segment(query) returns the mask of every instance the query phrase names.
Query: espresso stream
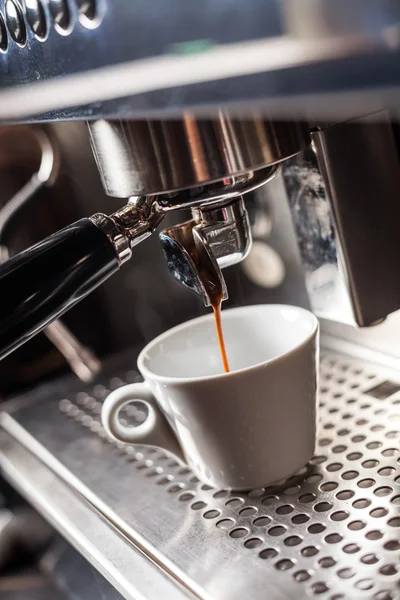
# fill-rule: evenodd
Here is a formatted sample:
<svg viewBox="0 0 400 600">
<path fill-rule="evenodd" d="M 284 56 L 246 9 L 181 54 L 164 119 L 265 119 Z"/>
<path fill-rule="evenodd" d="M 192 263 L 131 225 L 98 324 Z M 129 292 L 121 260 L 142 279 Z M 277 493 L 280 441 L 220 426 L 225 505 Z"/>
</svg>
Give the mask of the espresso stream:
<svg viewBox="0 0 400 600">
<path fill-rule="evenodd" d="M 230 370 L 226 350 L 223 334 L 221 316 L 221 308 L 223 296 L 223 291 L 220 282 L 213 269 L 206 263 L 204 262 L 199 264 L 199 275 L 205 288 L 207 291 L 214 314 L 217 335 L 224 371 L 229 372 Z"/>
<path fill-rule="evenodd" d="M 213 309 L 215 321 L 218 340 L 222 360 L 225 373 L 230 371 L 230 370 L 227 356 L 223 334 L 222 328 L 221 317 L 221 308 L 222 300 L 217 305 L 213 305 Z"/>
<path fill-rule="evenodd" d="M 209 254 L 202 243 L 195 244 L 193 237 L 186 235 L 187 231 L 181 227 L 174 235 L 179 240 L 179 235 L 183 235 L 183 240 L 182 242 L 197 268 L 198 276 L 202 283 L 207 293 L 214 315 L 217 334 L 222 361 L 225 373 L 230 371 L 223 335 L 221 319 L 221 307 L 224 294 L 223 284 L 215 267 L 215 263 L 210 258 Z"/>
</svg>

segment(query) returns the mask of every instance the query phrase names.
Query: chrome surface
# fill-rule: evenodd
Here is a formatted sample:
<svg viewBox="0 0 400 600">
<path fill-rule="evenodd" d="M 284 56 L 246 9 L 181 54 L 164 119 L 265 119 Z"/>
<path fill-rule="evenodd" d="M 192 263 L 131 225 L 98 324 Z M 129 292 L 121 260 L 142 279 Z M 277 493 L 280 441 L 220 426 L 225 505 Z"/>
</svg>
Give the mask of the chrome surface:
<svg viewBox="0 0 400 600">
<path fill-rule="evenodd" d="M 243 199 L 239 197 L 224 204 L 202 206 L 192 209 L 193 220 L 163 230 L 159 235 L 170 272 L 175 279 L 201 296 L 206 307 L 214 304 L 210 294 L 225 301 L 228 297 L 228 293 L 221 269 L 238 263 L 245 259 L 251 248 L 252 239 L 248 216 Z"/>
<path fill-rule="evenodd" d="M 19 488 L 37 501 L 49 518 L 65 531 L 78 547 L 94 551 L 91 561 L 97 561 L 106 577 L 114 581 L 132 573 L 129 556 L 138 557 L 134 546 L 155 559 L 161 571 L 168 570 L 198 597 L 216 600 L 237 600 L 246 597 L 279 600 L 290 598 L 365 598 L 377 600 L 399 600 L 400 469 L 399 455 L 400 383 L 399 371 L 332 352 L 323 352 L 320 376 L 320 420 L 316 454 L 305 468 L 285 482 L 244 494 L 212 489 L 200 484 L 185 465 L 158 449 L 112 443 L 106 437 L 99 421 L 102 400 L 111 389 L 138 379 L 137 371 L 130 370 L 86 389 L 65 383 L 34 392 L 10 405 L 10 414 L 3 417 L 2 468 L 12 481 L 13 463 L 17 463 Z M 122 551 L 114 555 L 114 570 L 99 557 L 118 542 Z M 144 418 L 139 405 L 132 405 L 125 418 L 133 424 Z M 105 531 L 99 513 L 109 519 L 107 545 L 102 537 Z M 71 491 L 75 488 L 99 512 L 91 511 L 88 504 Z M 59 519 L 65 510 L 69 518 Z"/>
<path fill-rule="evenodd" d="M 98 0 L 77 0 L 80 16 L 85 18 L 92 22 L 95 20 L 97 13 L 97 6 Z"/>
<path fill-rule="evenodd" d="M 114 249 L 117 255 L 120 266 L 121 265 L 131 258 L 132 254 L 130 240 L 125 231 L 121 231 L 116 225 L 113 219 L 105 215 L 98 213 L 89 218 L 95 226 L 100 229 L 107 237 Z"/>
<path fill-rule="evenodd" d="M 276 165 L 202 187 L 187 190 L 174 194 L 168 194 L 131 198 L 128 204 L 110 216 L 98 214 L 91 217 L 92 222 L 106 234 L 118 255 L 121 264 L 131 257 L 131 248 L 147 238 L 161 222 L 168 211 L 190 208 L 194 210 L 192 221 L 164 230 L 160 235 L 169 270 L 173 277 L 183 284 L 201 295 L 206 306 L 212 304 L 202 274 L 208 273 L 213 284 L 221 289 L 220 297 L 225 300 L 228 296 L 225 282 L 220 269 L 238 263 L 246 257 L 251 246 L 251 233 L 247 213 L 242 199 L 239 194 L 256 189 L 270 180 L 280 168 Z"/>
<path fill-rule="evenodd" d="M 27 21 L 33 32 L 40 39 L 44 39 L 46 35 L 47 31 L 47 26 L 46 19 L 43 7 L 42 0 L 25 0 L 26 17 Z"/>
<path fill-rule="evenodd" d="M 400 360 L 400 348 L 398 342 L 400 331 L 400 311 L 391 315 L 381 324 L 375 327 L 363 328 L 356 328 L 352 326 L 326 320 L 321 320 L 321 331 L 325 339 L 328 336 L 337 340 L 337 343 L 347 343 L 351 344 L 352 350 L 346 352 L 354 355 L 356 349 L 362 348 L 364 352 L 377 352 L 392 357 L 395 362 Z M 378 362 L 376 358 L 369 358 L 365 354 L 364 359 L 373 362 Z M 398 361 L 395 368 L 400 368 L 400 363 Z"/>
<path fill-rule="evenodd" d="M 0 12 L 0 51 L 5 52 L 7 49 L 8 45 L 8 41 L 7 32 L 3 16 L 2 16 Z"/>
<path fill-rule="evenodd" d="M 113 214 L 111 217 L 114 222 L 128 237 L 132 247 L 145 239 L 153 232 L 163 219 L 165 215 L 165 211 L 161 209 L 154 197 L 136 197 L 129 200 L 128 204 L 124 206 Z"/>
<path fill-rule="evenodd" d="M 397 267 L 400 261 L 399 232 L 397 224 L 400 218 L 400 209 L 398 201 L 398 192 L 400 185 L 400 160 L 398 140 L 398 125 L 394 120 L 397 116 L 386 112 L 356 120 L 318 132 L 315 136 L 318 163 L 325 183 L 327 197 L 330 201 L 339 261 L 339 274 L 345 282 L 355 325 L 368 326 L 379 322 L 400 308 L 400 285 L 397 275 Z"/>
<path fill-rule="evenodd" d="M 281 189 L 282 201 L 287 200 L 289 204 L 296 237 L 309 300 L 312 310 L 320 317 L 341 322 L 354 322 L 354 315 L 344 273 L 341 269 L 341 262 L 342 258 L 336 232 L 332 209 L 326 191 L 325 183 L 319 170 L 314 148 L 297 160 L 284 166 L 283 175 L 283 184 Z"/>
<path fill-rule="evenodd" d="M 70 12 L 69 5 L 67 0 L 49 0 L 49 4 L 50 12 L 54 20 L 55 27 L 62 31 L 67 31 L 70 25 Z"/>
<path fill-rule="evenodd" d="M 166 212 L 179 209 L 192 208 L 201 205 L 218 202 L 223 202 L 231 198 L 235 198 L 255 190 L 267 183 L 280 171 L 280 164 L 276 164 L 271 166 L 241 175 L 188 190 L 179 191 L 175 193 L 162 195 L 149 198 L 149 202 L 153 198 L 161 209 Z"/>
<path fill-rule="evenodd" d="M 398 124 L 392 120 L 396 116 L 384 112 L 324 129 L 313 134 L 315 144 L 299 157 L 288 162 L 284 167 L 284 178 L 312 309 L 321 317 L 358 326 L 370 326 L 378 323 L 400 307 L 400 288 L 397 272 L 400 256 L 397 224 L 400 218 L 398 195 L 400 184 L 400 162 L 398 146 Z"/>
<path fill-rule="evenodd" d="M 39 178 L 39 173 L 34 173 L 30 179 L 23 186 L 5 205 L 0 208 L 0 244 L 4 236 L 4 232 L 12 219 L 29 201 L 33 199 L 37 192 L 43 187 L 43 183 Z M 9 256 L 3 244 L 0 245 L 2 256 Z"/>
<path fill-rule="evenodd" d="M 196 230 L 215 258 L 219 266 L 223 268 L 236 264 L 245 259 L 251 248 L 251 231 L 247 212 L 244 203 L 243 198 L 239 197 L 226 204 L 200 206 L 192 210 L 193 217 L 196 224 Z"/>
<path fill-rule="evenodd" d="M 194 218 L 190 221 L 166 229 L 161 232 L 160 237 L 169 270 L 173 278 L 201 296 L 205 306 L 214 305 L 210 295 L 225 301 L 228 297 L 228 292 L 221 268 L 241 262 L 246 257 L 251 247 L 251 232 L 246 209 L 240 195 L 257 189 L 272 179 L 281 168 L 276 164 L 244 175 L 194 189 L 176 193 L 170 196 L 150 197 L 147 201 L 154 202 L 154 206 L 166 211 L 182 208 L 191 208 Z"/>
<path fill-rule="evenodd" d="M 116 0 L 96 0 L 96 17 L 92 20 L 81 14 L 86 3 L 73 0 L 53 0 L 42 3 L 48 32 L 41 41 L 28 26 L 26 47 L 22 48 L 11 40 L 6 53 L 0 56 L 1 89 L 0 98 L 0 119 L 7 120 L 85 118 L 162 118 L 195 108 L 213 115 L 216 106 L 235 103 L 239 107 L 250 99 L 256 105 L 262 103 L 266 110 L 279 117 L 296 114 L 331 117 L 360 107 L 360 94 L 365 112 L 399 104 L 399 21 L 398 6 L 396 0 L 354 0 L 350 3 L 334 0 L 318 0 L 307 2 L 303 11 L 296 7 L 295 1 L 284 0 L 261 3 L 257 0 L 226 0 L 222 3 L 206 0 L 197 6 L 182 0 L 156 0 L 152 2 Z M 5 0 L 0 0 L 0 12 L 4 13 Z"/>
<path fill-rule="evenodd" d="M 197 228 L 195 219 L 164 230 L 159 235 L 169 271 L 173 278 L 186 287 L 197 293 L 202 299 L 206 307 L 214 304 L 212 297 L 221 301 L 228 299 L 228 293 L 225 281 L 220 267 L 208 244 Z"/>
<path fill-rule="evenodd" d="M 35 172 L 23 187 L 0 209 L 0 244 L 6 228 L 12 219 L 35 195 L 43 186 L 47 185 L 49 186 L 53 184 L 57 176 L 58 170 L 58 163 L 55 149 L 48 135 L 42 129 L 34 129 L 24 134 L 29 135 L 34 139 L 41 156 L 37 172 Z M 23 142 L 23 133 L 21 133 L 21 145 Z M 5 139 L 5 144 L 7 143 L 7 139 Z"/>
<path fill-rule="evenodd" d="M 110 196 L 125 197 L 168 193 L 243 174 L 280 161 L 297 153 L 309 144 L 310 138 L 307 127 L 297 123 L 273 122 L 251 110 L 243 119 L 220 110 L 214 119 L 198 119 L 191 113 L 184 114 L 182 118 L 168 121 L 115 121 L 99 120 L 88 123 L 92 147 L 105 191 Z"/>
<path fill-rule="evenodd" d="M 9 33 L 12 38 L 18 45 L 23 46 L 26 44 L 26 30 L 24 18 L 23 13 L 19 4 L 14 0 L 6 0 L 5 9 L 5 16 L 7 28 Z"/>
<path fill-rule="evenodd" d="M 116 252 L 121 265 L 132 257 L 132 248 L 150 235 L 162 220 L 166 214 L 162 211 L 154 198 L 139 197 L 137 198 L 132 198 L 129 203 L 111 215 L 107 216 L 100 213 L 93 215 L 90 219 L 95 225 L 105 233 Z"/>
<path fill-rule="evenodd" d="M 115 530 L 86 502 L 68 485 L 59 478 L 34 455 L 5 432 L 0 443 L 4 453 L 0 461 L 2 473 L 13 486 L 22 493 L 25 497 L 83 556 L 91 564 L 112 583 L 115 588 L 128 600 L 158 600 L 163 593 L 170 600 L 182 600 L 191 597 L 179 589 L 174 583 Z"/>
</svg>

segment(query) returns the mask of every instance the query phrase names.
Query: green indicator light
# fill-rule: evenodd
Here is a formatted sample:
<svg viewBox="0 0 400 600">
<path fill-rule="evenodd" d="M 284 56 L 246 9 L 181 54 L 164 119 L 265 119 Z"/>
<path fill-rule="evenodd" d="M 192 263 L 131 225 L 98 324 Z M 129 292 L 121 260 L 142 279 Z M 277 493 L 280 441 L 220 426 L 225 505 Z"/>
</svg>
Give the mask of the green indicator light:
<svg viewBox="0 0 400 600">
<path fill-rule="evenodd" d="M 213 41 L 205 39 L 196 40 L 183 42 L 171 45 L 168 53 L 185 55 L 189 54 L 193 54 L 202 53 L 207 51 L 211 49 L 215 45 Z"/>
</svg>

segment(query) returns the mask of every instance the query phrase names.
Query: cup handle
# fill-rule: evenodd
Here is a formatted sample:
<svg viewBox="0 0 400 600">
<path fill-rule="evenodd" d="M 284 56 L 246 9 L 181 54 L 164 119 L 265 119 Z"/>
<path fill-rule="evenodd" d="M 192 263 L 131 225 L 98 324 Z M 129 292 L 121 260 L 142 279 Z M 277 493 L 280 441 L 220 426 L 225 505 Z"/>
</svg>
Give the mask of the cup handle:
<svg viewBox="0 0 400 600">
<path fill-rule="evenodd" d="M 110 393 L 103 403 L 101 417 L 103 426 L 108 436 L 118 441 L 156 446 L 171 452 L 182 459 L 182 451 L 177 441 L 175 436 L 157 404 L 152 393 L 147 385 L 145 381 L 144 383 L 136 383 L 124 386 Z M 136 400 L 146 405 L 148 412 L 146 420 L 136 427 L 129 427 L 122 425 L 118 417 L 120 410 L 126 405 Z"/>
</svg>

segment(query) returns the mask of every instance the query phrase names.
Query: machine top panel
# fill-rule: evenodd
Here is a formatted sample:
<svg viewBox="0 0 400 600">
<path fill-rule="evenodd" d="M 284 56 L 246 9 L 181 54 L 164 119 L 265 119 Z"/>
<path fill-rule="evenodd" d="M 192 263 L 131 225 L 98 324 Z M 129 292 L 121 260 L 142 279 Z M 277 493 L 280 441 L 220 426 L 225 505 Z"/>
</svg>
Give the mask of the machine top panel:
<svg viewBox="0 0 400 600">
<path fill-rule="evenodd" d="M 203 113 L 213 113 L 218 106 L 232 105 L 236 111 L 262 105 L 272 115 L 305 118 L 337 118 L 359 109 L 361 93 L 364 112 L 369 112 L 400 103 L 399 82 L 400 7 L 398 0 L 248 0 L 189 0 L 28 0 L 0 0 L 0 122 L 42 121 L 66 119 L 94 119 L 99 117 L 142 118 L 152 116 L 172 116 L 188 109 Z"/>
</svg>

